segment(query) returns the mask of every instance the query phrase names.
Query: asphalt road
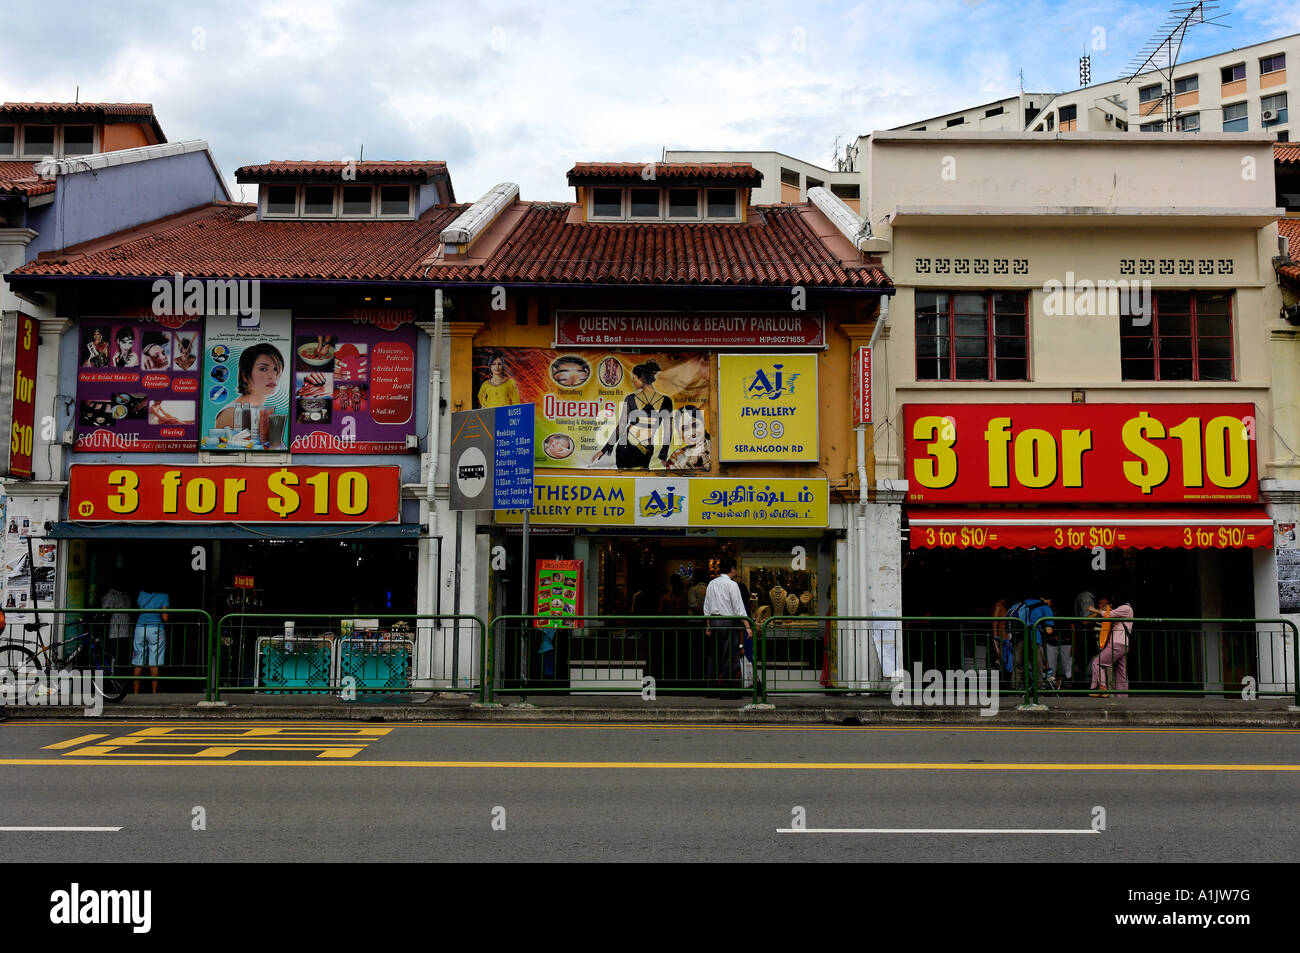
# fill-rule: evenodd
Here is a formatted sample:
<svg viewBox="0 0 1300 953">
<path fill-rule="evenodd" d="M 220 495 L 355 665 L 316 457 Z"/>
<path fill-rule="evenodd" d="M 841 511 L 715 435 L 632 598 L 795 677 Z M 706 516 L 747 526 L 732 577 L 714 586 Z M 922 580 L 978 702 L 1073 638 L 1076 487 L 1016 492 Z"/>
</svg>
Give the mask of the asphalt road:
<svg viewBox="0 0 1300 953">
<path fill-rule="evenodd" d="M 791 728 L 445 724 L 399 725 L 283 723 L 87 722 L 11 722 L 0 725 L 0 853 L 7 862 L 468 860 L 749 861 L 1291 861 L 1300 851 L 1294 808 L 1300 800 L 1300 732 L 1287 730 L 970 728 Z M 121 827 L 116 831 L 13 831 L 7 827 Z M 197 807 L 206 828 L 195 831 Z"/>
</svg>

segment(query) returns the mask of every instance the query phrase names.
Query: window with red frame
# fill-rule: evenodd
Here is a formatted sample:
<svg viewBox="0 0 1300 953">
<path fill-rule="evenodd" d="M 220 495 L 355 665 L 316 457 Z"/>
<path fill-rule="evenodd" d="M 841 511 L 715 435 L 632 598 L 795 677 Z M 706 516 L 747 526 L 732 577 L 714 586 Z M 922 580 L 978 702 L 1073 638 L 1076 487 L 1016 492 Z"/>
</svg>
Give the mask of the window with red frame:
<svg viewBox="0 0 1300 953">
<path fill-rule="evenodd" d="M 916 380 L 1028 380 L 1027 314 L 1029 295 L 1025 292 L 945 292 L 917 291 L 915 297 L 916 346 Z"/>
<path fill-rule="evenodd" d="M 1122 379 L 1127 380 L 1172 381 L 1235 381 L 1234 354 L 1232 336 L 1232 293 L 1224 291 L 1158 291 L 1147 295 L 1151 314 L 1145 314 L 1132 301 L 1121 316 L 1120 335 Z"/>
</svg>

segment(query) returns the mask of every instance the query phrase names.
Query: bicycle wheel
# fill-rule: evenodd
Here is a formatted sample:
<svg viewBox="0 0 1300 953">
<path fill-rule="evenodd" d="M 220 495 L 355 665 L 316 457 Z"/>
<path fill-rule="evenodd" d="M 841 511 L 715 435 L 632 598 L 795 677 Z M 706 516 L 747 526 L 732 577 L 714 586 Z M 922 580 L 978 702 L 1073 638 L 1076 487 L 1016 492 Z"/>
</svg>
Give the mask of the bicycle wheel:
<svg viewBox="0 0 1300 953">
<path fill-rule="evenodd" d="M 24 646 L 15 644 L 0 645 L 0 704 L 8 706 L 27 703 L 28 693 L 43 673 L 35 653 Z"/>
<path fill-rule="evenodd" d="M 103 646 L 97 643 L 91 653 L 94 660 L 94 668 L 102 673 L 102 686 L 100 693 L 106 702 L 121 702 L 127 693 L 127 682 L 116 676 L 114 662 L 103 650 Z"/>
<path fill-rule="evenodd" d="M 102 659 L 103 682 L 102 695 L 106 702 L 121 702 L 127 694 L 127 681 L 115 677 L 114 666 L 110 660 Z"/>
</svg>

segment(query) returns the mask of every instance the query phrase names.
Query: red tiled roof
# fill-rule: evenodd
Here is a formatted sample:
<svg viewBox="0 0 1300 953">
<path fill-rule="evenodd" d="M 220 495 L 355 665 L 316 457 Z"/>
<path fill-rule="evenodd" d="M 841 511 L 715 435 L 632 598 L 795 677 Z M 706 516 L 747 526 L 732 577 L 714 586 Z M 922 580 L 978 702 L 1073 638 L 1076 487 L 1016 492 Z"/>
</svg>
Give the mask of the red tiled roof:
<svg viewBox="0 0 1300 953">
<path fill-rule="evenodd" d="M 643 175 L 648 163 L 622 162 L 582 162 L 577 164 L 567 173 L 570 186 L 595 181 L 628 180 L 644 180 L 647 185 L 662 178 L 677 181 L 724 181 L 755 187 L 761 184 L 763 176 L 749 162 L 654 162 L 654 178 Z"/>
<path fill-rule="evenodd" d="M 17 194 L 31 196 L 53 192 L 57 186 L 54 180 L 42 180 L 34 172 L 34 162 L 4 161 L 0 163 L 0 194 Z"/>
<path fill-rule="evenodd" d="M 1275 143 L 1273 147 L 1275 162 L 1287 165 L 1300 164 L 1300 143 Z"/>
<path fill-rule="evenodd" d="M 67 116 L 82 116 L 114 121 L 137 122 L 149 125 L 160 143 L 167 141 L 150 103 L 103 103 L 5 102 L 0 105 L 0 118 L 27 118 L 37 120 L 53 120 Z"/>
<path fill-rule="evenodd" d="M 483 265 L 436 264 L 430 275 L 457 280 L 589 284 L 785 286 L 887 287 L 889 279 L 878 266 L 846 267 L 813 233 L 796 206 L 752 206 L 750 222 L 742 224 L 676 223 L 568 223 L 571 204 L 532 204 L 510 236 Z"/>
<path fill-rule="evenodd" d="M 1296 282 L 1300 282 L 1300 218 L 1285 218 L 1278 221 L 1279 236 L 1286 236 L 1289 240 L 1290 246 L 1291 264 L 1278 264 L 1277 269 L 1280 274 L 1291 279 Z"/>
<path fill-rule="evenodd" d="M 889 278 L 877 266 L 845 267 L 813 233 L 796 206 L 754 207 L 746 224 L 667 223 L 657 224 L 595 224 L 566 222 L 573 205 L 541 203 L 528 206 L 518 224 L 483 263 L 434 261 L 428 272 L 428 280 L 591 285 L 696 285 L 850 287 L 889 287 Z M 325 280 L 415 280 L 423 278 L 430 259 L 440 247 L 439 235 L 467 206 L 440 206 L 417 221 L 389 222 L 243 221 L 255 208 L 246 204 L 217 203 L 113 244 L 88 244 L 84 250 L 42 255 L 12 274 L 22 276 L 108 276 L 154 278 L 179 272 L 195 277 Z"/>
<path fill-rule="evenodd" d="M 450 205 L 432 210 L 418 221 L 321 222 L 299 221 L 242 221 L 256 211 L 253 205 L 219 202 L 169 224 L 164 223 L 142 235 L 104 247 L 90 244 L 82 255 L 73 250 L 40 256 L 14 273 L 30 275 L 157 277 L 181 272 L 192 277 L 336 280 L 404 280 L 421 276 L 424 262 L 438 244 L 439 234 L 464 208 Z"/>
<path fill-rule="evenodd" d="M 241 182 L 257 182 L 278 179 L 299 179 L 309 177 L 339 177 L 346 169 L 354 173 L 357 179 L 364 180 L 383 179 L 428 181 L 436 175 L 447 173 L 447 164 L 442 161 L 367 161 L 352 163 L 337 161 L 293 160 L 280 160 L 261 164 L 244 166 L 236 170 L 236 181 Z"/>
<path fill-rule="evenodd" d="M 151 103 L 85 103 L 27 102 L 5 102 L 0 105 L 0 114 L 12 113 L 16 114 L 37 113 L 46 113 L 84 115 L 92 114 L 144 118 L 151 118 L 155 115 Z"/>
</svg>

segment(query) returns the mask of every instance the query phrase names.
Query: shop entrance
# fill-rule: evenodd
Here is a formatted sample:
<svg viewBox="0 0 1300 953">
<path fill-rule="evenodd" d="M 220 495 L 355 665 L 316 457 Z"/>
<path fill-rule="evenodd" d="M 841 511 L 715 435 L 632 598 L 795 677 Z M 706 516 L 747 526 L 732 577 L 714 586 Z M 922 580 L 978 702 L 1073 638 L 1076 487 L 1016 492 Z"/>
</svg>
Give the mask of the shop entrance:
<svg viewBox="0 0 1300 953">
<path fill-rule="evenodd" d="M 1109 593 L 1130 602 L 1138 618 L 1250 618 L 1254 616 L 1253 560 L 1250 550 L 1125 549 L 1105 551 L 1105 569 L 1095 569 L 1092 550 L 1024 549 L 989 550 L 915 549 L 906 551 L 903 569 L 903 612 L 904 616 L 989 617 L 998 598 L 1010 604 L 1025 598 L 1051 598 L 1057 616 L 1074 616 L 1075 597 L 1085 589 L 1097 596 Z M 1142 671 L 1151 688 L 1181 686 L 1207 680 L 1238 684 L 1243 676 L 1256 674 L 1254 626 L 1224 627 L 1216 651 L 1206 658 L 1201 625 L 1169 623 L 1143 641 L 1140 624 L 1133 633 L 1135 662 L 1140 645 Z M 959 668 L 970 662 L 972 640 L 917 623 L 906 639 L 907 665 L 920 660 L 925 668 Z M 1075 658 L 1079 658 L 1085 632 L 1076 632 Z"/>
<path fill-rule="evenodd" d="M 695 533 L 625 535 L 606 531 L 563 535 L 537 534 L 530 539 L 529 561 L 534 570 L 543 559 L 580 560 L 585 614 L 601 616 L 601 623 L 572 628 L 521 627 L 516 623 L 501 626 L 497 635 L 510 647 L 497 658 L 507 685 L 522 677 L 551 690 L 584 687 L 638 687 L 643 674 L 653 675 L 657 685 L 682 689 L 703 687 L 710 669 L 702 610 L 703 588 L 716 576 L 723 553 L 740 558 L 737 580 L 751 617 L 760 623 L 773 615 L 809 617 L 807 623 L 786 623 L 770 640 L 768 662 L 781 668 L 787 682 L 817 686 L 827 676 L 826 626 L 813 617 L 833 613 L 833 545 L 822 537 L 785 540 L 758 536 L 723 538 Z M 491 615 L 514 614 L 519 603 L 521 546 L 519 533 L 493 535 L 491 548 L 504 547 L 507 569 L 491 572 Z M 536 572 L 528 584 L 535 600 Z M 625 621 L 628 616 L 650 617 L 638 622 Z"/>
<path fill-rule="evenodd" d="M 273 613 L 287 620 L 314 612 L 349 618 L 416 612 L 418 545 L 407 540 L 149 539 L 93 539 L 85 541 L 87 565 L 86 606 L 98 608 L 110 587 L 124 591 L 133 607 L 141 590 L 167 593 L 170 607 L 205 609 L 216 622 L 230 612 Z M 167 641 L 161 675 L 195 674 L 204 671 L 208 634 L 196 618 L 173 614 L 166 627 Z M 129 628 L 123 637 L 111 640 L 110 649 L 118 665 L 130 666 L 132 649 Z"/>
</svg>

